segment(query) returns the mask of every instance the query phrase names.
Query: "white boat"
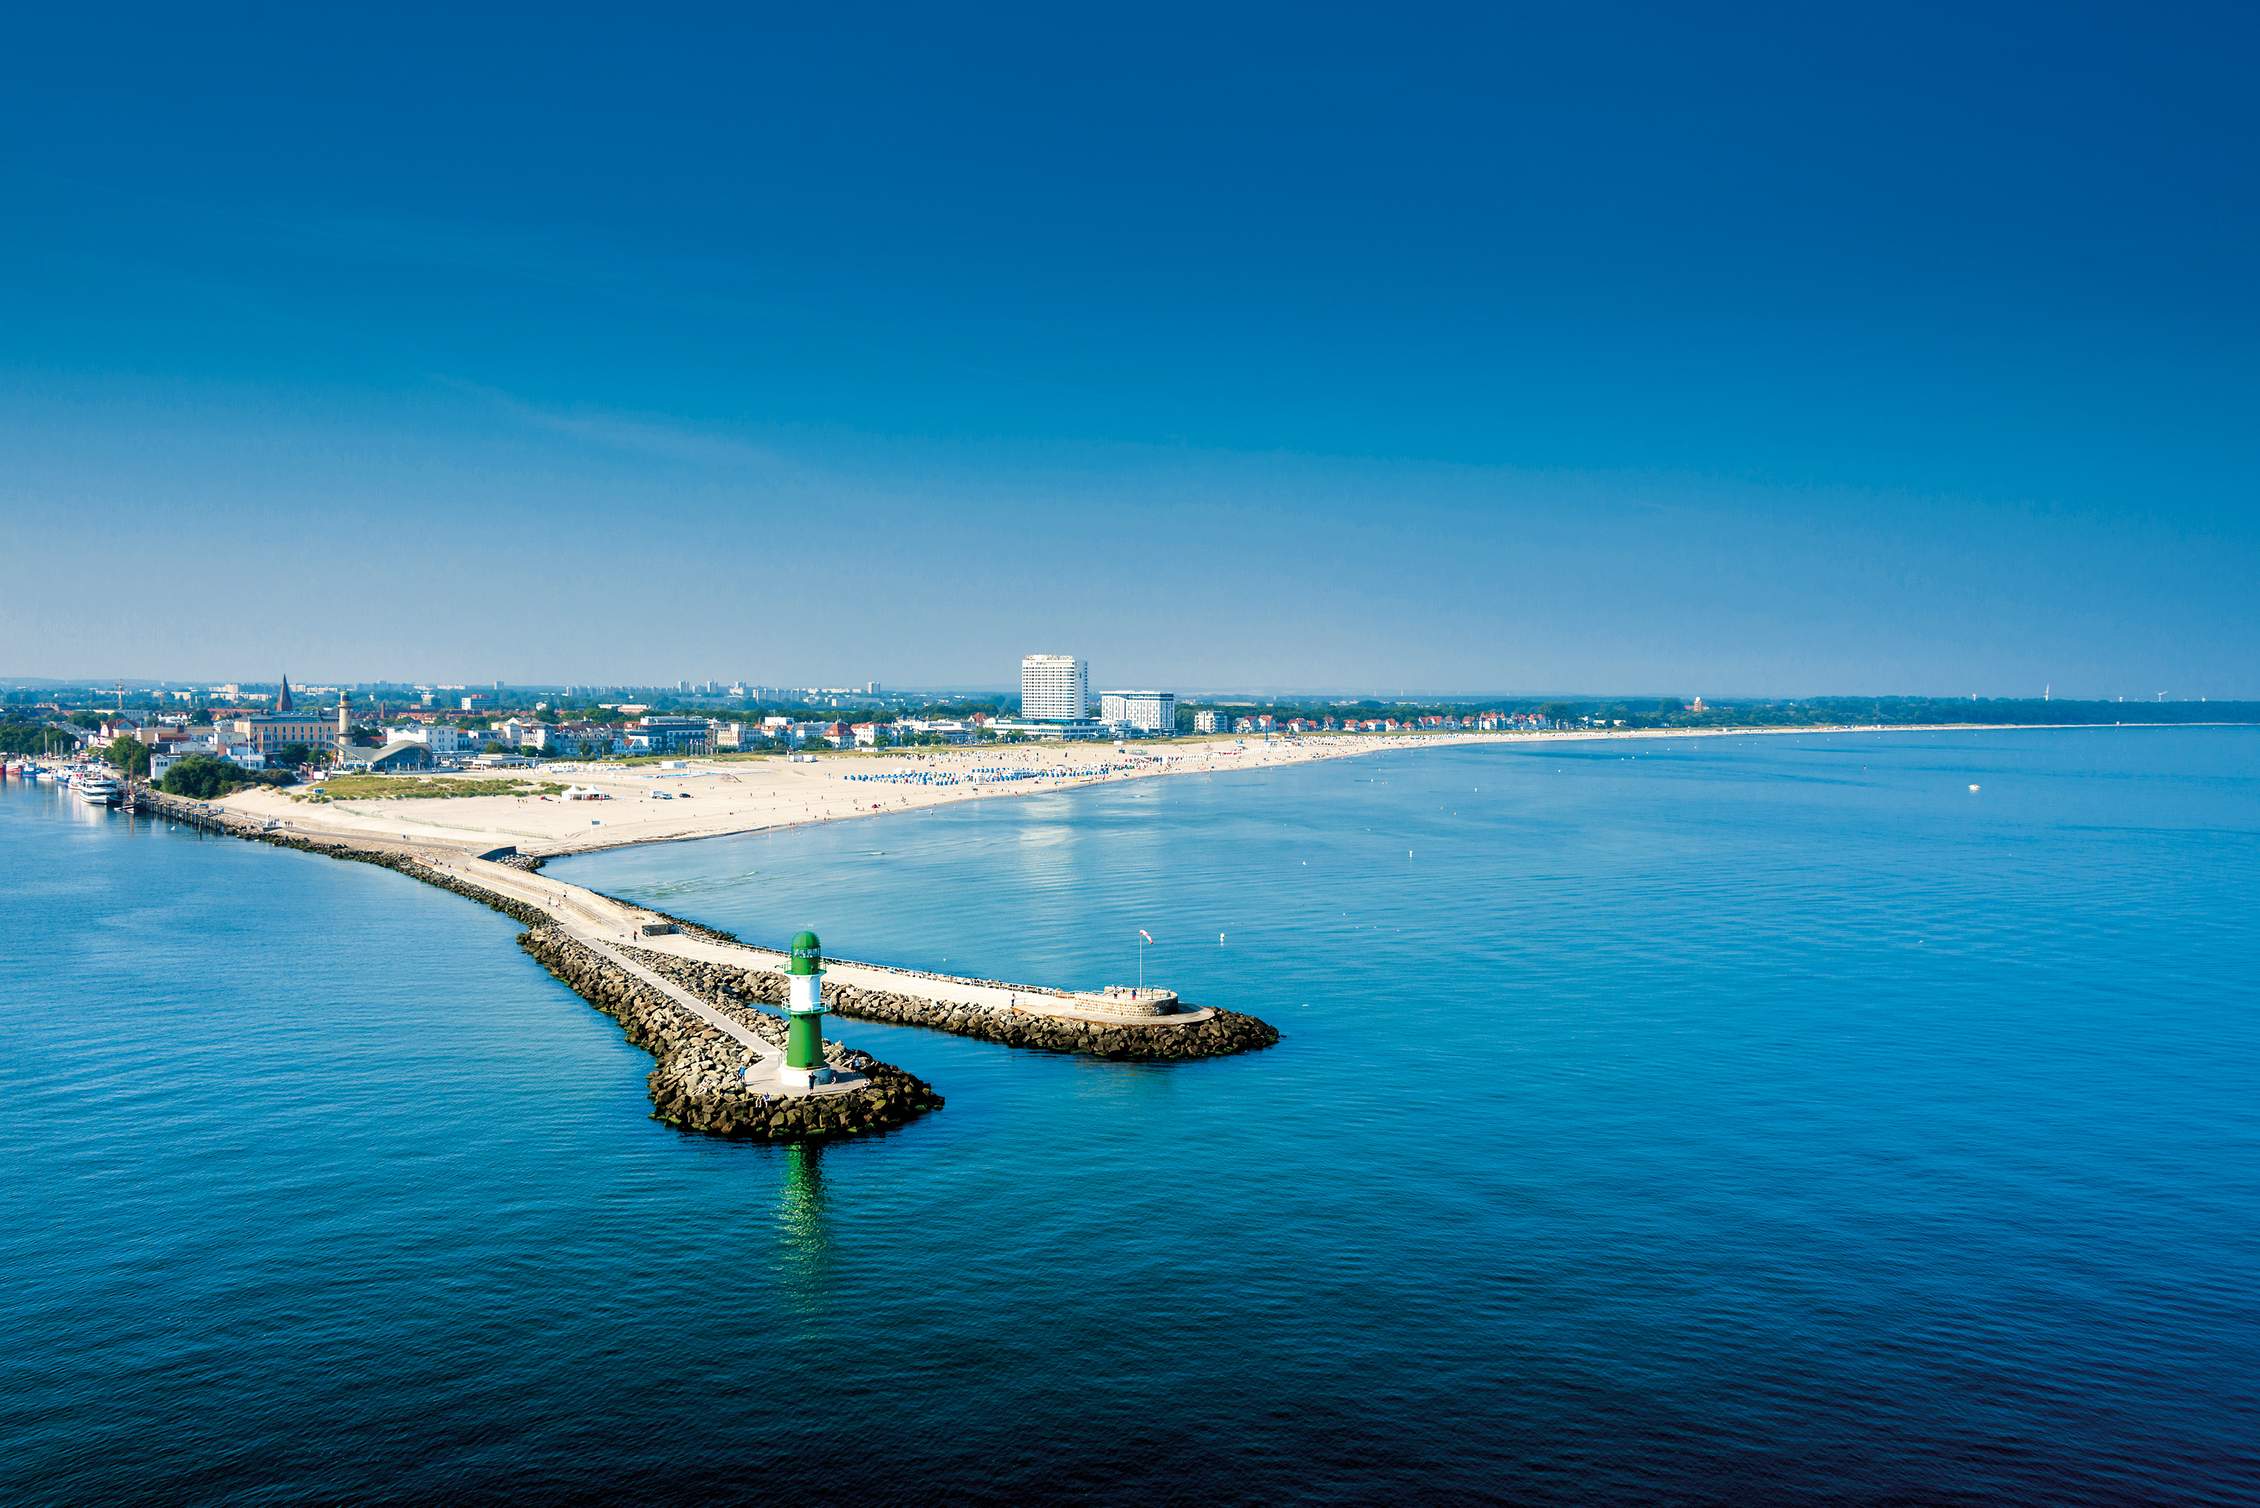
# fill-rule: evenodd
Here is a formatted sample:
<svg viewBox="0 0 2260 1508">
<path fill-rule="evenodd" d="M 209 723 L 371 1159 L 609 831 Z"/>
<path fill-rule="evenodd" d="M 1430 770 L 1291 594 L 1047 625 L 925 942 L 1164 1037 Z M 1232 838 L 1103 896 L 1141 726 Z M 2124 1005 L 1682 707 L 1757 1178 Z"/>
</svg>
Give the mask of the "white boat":
<svg viewBox="0 0 2260 1508">
<path fill-rule="evenodd" d="M 77 783 L 78 794 L 83 801 L 93 805 L 116 806 L 123 798 L 124 788 L 116 779 L 105 775 L 94 774 L 82 776 Z"/>
</svg>

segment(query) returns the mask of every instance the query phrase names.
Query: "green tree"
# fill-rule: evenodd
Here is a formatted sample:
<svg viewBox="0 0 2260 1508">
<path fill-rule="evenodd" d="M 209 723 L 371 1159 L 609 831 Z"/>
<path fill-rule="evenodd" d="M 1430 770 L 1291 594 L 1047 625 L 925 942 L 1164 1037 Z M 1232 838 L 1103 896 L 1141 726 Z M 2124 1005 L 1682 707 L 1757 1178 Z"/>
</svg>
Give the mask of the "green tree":
<svg viewBox="0 0 2260 1508">
<path fill-rule="evenodd" d="M 146 777 L 150 768 L 150 749 L 137 739 L 122 735 L 113 740 L 104 750 L 103 757 L 111 765 L 130 777 Z"/>
<path fill-rule="evenodd" d="M 159 783 L 159 789 L 169 794 L 200 799 L 213 799 L 250 782 L 240 768 L 225 760 L 206 755 L 190 755 L 176 762 Z"/>
<path fill-rule="evenodd" d="M 41 755 L 60 751 L 69 748 L 69 739 L 44 723 L 28 722 L 0 722 L 0 751 L 8 754 Z"/>
</svg>

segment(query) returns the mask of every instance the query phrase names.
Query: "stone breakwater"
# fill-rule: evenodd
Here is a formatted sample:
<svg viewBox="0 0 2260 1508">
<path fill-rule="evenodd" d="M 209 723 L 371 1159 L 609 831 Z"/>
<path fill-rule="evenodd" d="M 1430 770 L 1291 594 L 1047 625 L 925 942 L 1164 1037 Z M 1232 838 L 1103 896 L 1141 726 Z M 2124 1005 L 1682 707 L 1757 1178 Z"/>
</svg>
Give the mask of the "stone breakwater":
<svg viewBox="0 0 2260 1508">
<path fill-rule="evenodd" d="M 518 938 L 521 947 L 595 1008 L 617 1019 L 630 1042 L 652 1054 L 657 1063 L 647 1081 L 657 1118 L 690 1130 L 753 1139 L 802 1141 L 888 1130 L 943 1104 L 942 1097 L 916 1076 L 837 1043 L 826 1044 L 828 1062 L 861 1076 L 864 1082 L 836 1092 L 804 1096 L 760 1092 L 739 1076 L 752 1056 L 741 1044 L 696 1018 L 566 935 L 547 912 L 407 857 L 346 842 L 268 831 L 198 802 L 146 791 L 136 794 L 136 809 L 210 831 L 391 869 L 509 915 L 530 929 Z M 782 1046 L 786 1027 L 777 1019 L 710 997 L 710 1002 L 763 1038 Z"/>
<path fill-rule="evenodd" d="M 146 790 L 135 793 L 135 810 L 216 833 L 390 869 L 483 905 L 530 927 L 549 925 L 554 919 L 543 909 L 483 887 L 401 854 L 363 847 L 345 840 L 310 837 L 262 829 L 259 825 L 231 817 L 223 811 L 200 802 Z"/>
<path fill-rule="evenodd" d="M 955 1004 L 911 995 L 846 986 L 828 981 L 823 988 L 823 1002 L 844 1017 L 928 1028 L 1024 1048 L 1083 1054 L 1108 1059 L 1158 1061 L 1221 1056 L 1270 1047 L 1280 1039 L 1276 1028 L 1251 1016 L 1218 1008 L 1204 1021 L 1175 1025 L 1133 1021 L 1121 1023 L 1051 1016 L 1030 1011 Z M 635 949 L 637 961 L 703 997 L 753 1005 L 782 1004 L 787 984 L 784 975 Z"/>
<path fill-rule="evenodd" d="M 388 868 L 506 914 L 529 929 L 519 943 L 555 976 L 621 1024 L 628 1039 L 658 1060 L 647 1082 L 657 1117 L 688 1129 L 728 1136 L 790 1141 L 888 1130 L 944 1103 L 931 1086 L 901 1070 L 836 1043 L 826 1044 L 829 1059 L 866 1082 L 827 1093 L 792 1096 L 747 1085 L 740 1073 L 752 1056 L 744 1046 L 573 939 L 549 912 L 403 854 L 342 839 L 288 833 L 204 803 L 142 789 L 135 796 L 136 810 L 221 834 Z M 1222 1056 L 1266 1048 L 1280 1040 L 1278 1030 L 1253 1016 L 1216 1008 L 1200 1021 L 1176 1023 L 1086 1019 L 1025 1008 L 998 1009 L 830 981 L 824 986 L 824 1001 L 843 1017 L 938 1030 L 1015 1047 L 1123 1060 L 1166 1061 Z M 783 1004 L 787 984 L 783 974 L 631 948 L 636 962 L 736 1019 L 765 1041 L 782 1044 L 784 1024 L 758 1008 Z M 730 933 L 669 917 L 687 935 L 744 946 Z M 889 968 L 913 992 L 922 978 L 955 982 L 954 976 Z M 1030 999 L 1068 998 L 1055 992 L 1026 990 Z"/>
<path fill-rule="evenodd" d="M 751 1051 L 715 1027 L 696 1018 L 555 927 L 537 927 L 520 936 L 519 944 L 554 976 L 620 1024 L 627 1039 L 656 1058 L 648 1083 L 657 1118 L 690 1130 L 718 1135 L 769 1140 L 803 1140 L 867 1134 L 891 1129 L 943 1104 L 943 1098 L 918 1077 L 834 1041 L 825 1044 L 826 1060 L 835 1068 L 860 1076 L 861 1082 L 829 1093 L 787 1094 L 747 1084 L 740 1072 L 755 1060 Z M 787 1032 L 783 1021 L 702 989 L 701 997 L 781 1049 Z"/>
</svg>

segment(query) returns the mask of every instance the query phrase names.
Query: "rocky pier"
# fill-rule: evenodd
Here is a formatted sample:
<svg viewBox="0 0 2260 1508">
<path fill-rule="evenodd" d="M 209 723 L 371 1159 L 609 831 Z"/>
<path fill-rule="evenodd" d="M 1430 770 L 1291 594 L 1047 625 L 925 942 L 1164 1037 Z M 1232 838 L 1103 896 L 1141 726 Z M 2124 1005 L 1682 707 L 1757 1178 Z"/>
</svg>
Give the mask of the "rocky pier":
<svg viewBox="0 0 2260 1508">
<path fill-rule="evenodd" d="M 658 1118 L 694 1131 L 769 1140 L 795 1140 L 858 1135 L 891 1129 L 943 1104 L 942 1097 L 918 1077 L 836 1042 L 826 1044 L 826 1062 L 855 1082 L 835 1090 L 794 1093 L 745 1079 L 745 1069 L 758 1066 L 754 1053 L 725 1032 L 698 1019 L 556 927 L 538 927 L 520 935 L 519 944 L 559 980 L 619 1022 L 627 1039 L 657 1059 L 647 1083 Z M 701 990 L 698 994 L 773 1045 L 783 1047 L 784 1022 L 725 996 Z"/>
<path fill-rule="evenodd" d="M 1164 1061 L 1228 1055 L 1268 1047 L 1279 1041 L 1279 1031 L 1256 1017 L 1211 1007 L 1198 1019 L 1175 1024 L 1165 1017 L 1116 1021 L 956 1003 L 826 980 L 822 991 L 825 1004 L 839 1016 L 943 1031 L 1022 1048 L 1081 1054 L 1116 1060 Z M 637 960 L 703 996 L 754 1005 L 777 1005 L 786 998 L 783 974 L 641 950 Z M 1031 991 L 1030 1001 L 1045 998 Z"/>
<path fill-rule="evenodd" d="M 532 893 L 559 906 L 557 913 L 524 897 L 528 884 L 487 864 L 532 871 L 539 861 L 492 853 L 469 865 L 492 886 L 456 872 L 454 856 L 420 853 L 413 845 L 295 832 L 205 803 L 143 789 L 132 797 L 135 811 L 213 832 L 388 868 L 500 911 L 527 927 L 518 942 L 550 973 L 620 1024 L 626 1037 L 657 1061 L 647 1081 L 656 1117 L 685 1129 L 722 1136 L 785 1141 L 882 1133 L 943 1105 L 942 1097 L 916 1076 L 834 1041 L 824 1050 L 840 1081 L 807 1091 L 769 1082 L 786 1036 L 785 1022 L 768 1010 L 786 1001 L 786 976 L 771 954 L 708 928 L 632 908 L 648 931 L 675 932 L 746 960 L 744 965 L 627 943 L 616 929 L 621 904 L 576 887 L 540 885 Z M 1279 1040 L 1278 1030 L 1250 1015 L 1214 1008 L 1139 1015 L 1086 1009 L 1091 997 L 850 963 L 822 984 L 823 1003 L 842 1017 L 938 1030 L 1015 1047 L 1119 1060 L 1168 1061 L 1228 1055 L 1269 1047 Z M 589 907 L 604 908 L 592 924 Z"/>
<path fill-rule="evenodd" d="M 136 796 L 136 810 L 207 830 L 388 868 L 493 908 L 528 926 L 519 945 L 596 1009 L 617 1019 L 627 1039 L 657 1060 L 647 1082 L 657 1118 L 686 1129 L 715 1135 L 766 1140 L 805 1140 L 868 1134 L 897 1127 L 944 1103 L 930 1085 L 903 1070 L 836 1043 L 828 1044 L 828 1062 L 856 1082 L 824 1093 L 791 1093 L 748 1082 L 743 1074 L 755 1055 L 731 1036 L 691 1014 L 574 939 L 546 911 L 398 853 L 351 842 L 264 830 L 208 804 L 143 791 Z M 783 1021 L 725 999 L 709 1002 L 765 1041 L 782 1044 Z"/>
</svg>

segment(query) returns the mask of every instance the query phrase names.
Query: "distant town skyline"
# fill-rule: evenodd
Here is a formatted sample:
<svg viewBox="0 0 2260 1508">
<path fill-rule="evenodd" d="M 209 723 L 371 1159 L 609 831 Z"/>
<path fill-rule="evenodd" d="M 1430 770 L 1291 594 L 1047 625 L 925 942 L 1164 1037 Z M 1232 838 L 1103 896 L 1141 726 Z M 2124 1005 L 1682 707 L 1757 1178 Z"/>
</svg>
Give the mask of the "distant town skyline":
<svg viewBox="0 0 2260 1508">
<path fill-rule="evenodd" d="M 282 662 L 332 676 L 667 683 L 689 666 L 766 668 L 819 682 L 1005 685 L 1030 642 L 1073 643 L 1107 684 L 1265 688 L 1679 688 L 1682 695 L 1866 693 L 2260 696 L 2260 446 L 2259 199 L 2260 106 L 2239 71 L 2260 26 L 2226 6 L 2138 17 L 2015 6 L 1865 19 L 1822 10 L 1683 15 L 1608 6 L 1472 12 L 1390 29 L 1298 9 L 1152 11 L 1099 37 L 1049 11 L 843 16 L 681 15 L 628 30 L 594 17 L 450 13 L 443 37 L 417 20 L 46 7 L 19 16 L 0 67 L 0 134 L 26 144 L 0 172 L 0 663 L 19 675 L 242 677 Z"/>
<path fill-rule="evenodd" d="M 1847 691 L 1822 686 L 1789 692 L 1671 687 L 1180 685 L 1158 694 L 1196 698 L 1444 698 L 1457 700 L 1559 698 L 1586 700 L 1672 698 L 1694 702 L 1771 701 L 1852 697 L 2058 701 L 2227 702 L 2260 699 L 2183 693 L 2165 689 L 2146 692 L 2072 691 L 2045 682 L 2038 689 L 1911 688 Z M 362 677 L 290 677 L 293 691 L 320 695 L 375 686 L 428 689 L 445 694 L 500 691 L 667 692 L 704 697 L 726 696 L 742 685 L 745 694 L 818 692 L 841 696 L 943 696 L 957 694 L 1012 697 L 1024 691 L 1024 682 L 966 680 L 923 684 L 870 679 L 838 683 L 807 678 L 671 677 L 647 680 L 607 680 L 565 677 L 444 679 L 393 674 Z M 100 691 L 119 684 L 129 691 L 157 687 L 205 690 L 239 686 L 246 697 L 266 696 L 279 680 L 247 675 L 205 677 L 101 674 L 82 676 L 0 674 L 0 689 L 45 688 Z M 1113 690 L 1154 695 L 1151 689 L 1126 685 Z M 1088 694 L 1095 701 L 1102 692 L 1094 687 Z"/>
</svg>

